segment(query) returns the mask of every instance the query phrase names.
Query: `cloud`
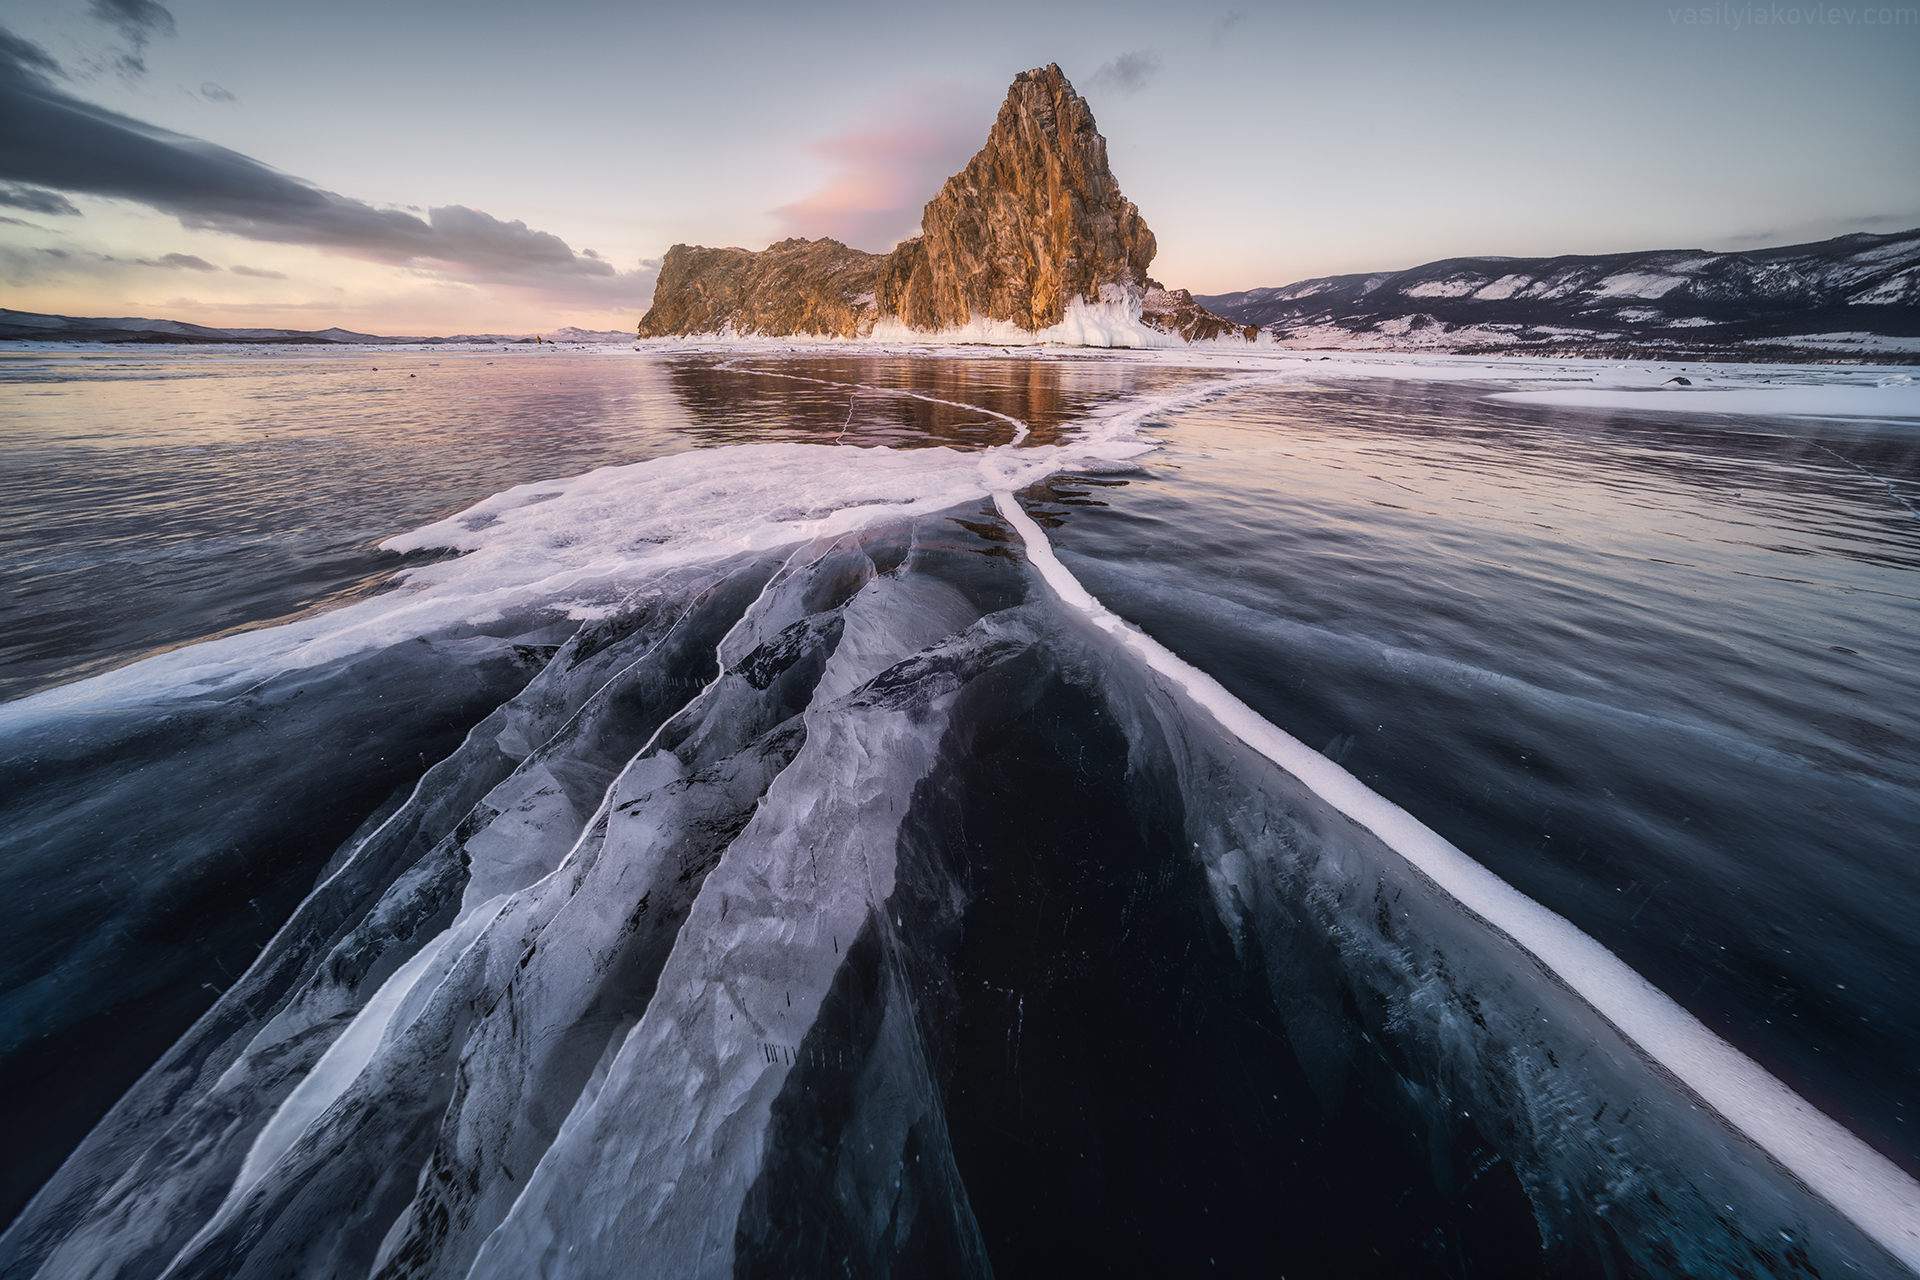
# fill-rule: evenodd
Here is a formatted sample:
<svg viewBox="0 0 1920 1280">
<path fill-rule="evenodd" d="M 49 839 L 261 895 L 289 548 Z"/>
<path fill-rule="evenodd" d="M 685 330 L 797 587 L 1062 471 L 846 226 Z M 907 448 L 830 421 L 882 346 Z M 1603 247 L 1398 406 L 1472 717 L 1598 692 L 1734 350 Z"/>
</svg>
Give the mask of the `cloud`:
<svg viewBox="0 0 1920 1280">
<path fill-rule="evenodd" d="M 833 164 L 826 182 L 811 195 L 771 211 L 796 235 L 808 238 L 830 237 L 859 248 L 885 252 L 901 239 L 918 233 L 923 206 L 937 194 L 945 180 L 963 167 L 984 141 L 977 104 L 955 86 L 937 86 L 893 95 L 862 116 L 892 121 L 886 129 L 856 129 L 807 144 L 806 151 Z"/>
<path fill-rule="evenodd" d="M 15 74 L 64 75 L 58 63 L 37 46 L 0 27 L 0 77 L 4 77 L 10 70 Z"/>
<path fill-rule="evenodd" d="M 167 253 L 157 260 L 143 259 L 135 260 L 138 265 L 178 270 L 183 269 L 207 272 L 218 271 L 220 268 L 195 255 L 176 253 Z"/>
<path fill-rule="evenodd" d="M 284 280 L 288 278 L 284 273 L 242 265 L 234 265 L 228 269 L 234 274 L 246 277 L 277 280 Z"/>
<path fill-rule="evenodd" d="M 1247 14 L 1238 10 L 1232 10 L 1215 20 L 1210 29 L 1209 42 L 1212 47 L 1218 48 L 1223 46 L 1229 34 L 1247 20 Z"/>
<path fill-rule="evenodd" d="M 89 8 L 89 15 L 115 28 L 131 43 L 143 47 L 153 36 L 172 36 L 175 32 L 175 23 L 171 12 L 156 0 L 94 0 Z"/>
<path fill-rule="evenodd" d="M 1092 87 L 1112 90 L 1126 94 L 1136 93 L 1148 86 L 1162 68 L 1158 57 L 1149 50 L 1140 50 L 1122 54 L 1096 70 L 1089 82 Z"/>
<path fill-rule="evenodd" d="M 1843 235 L 1863 232 L 1882 234 L 1920 228 L 1920 212 L 1827 217 L 1776 226 L 1763 231 L 1727 235 L 1716 241 L 1736 250 L 1816 242 Z"/>
<path fill-rule="evenodd" d="M 72 203 L 56 193 L 29 187 L 23 187 L 0 182 L 0 206 L 10 207 L 43 214 L 61 216 L 79 216 L 80 212 Z"/>
<path fill-rule="evenodd" d="M 228 103 L 237 102 L 237 97 L 232 92 L 213 82 L 205 82 L 198 91 L 199 96 L 206 100 L 215 102 Z"/>
<path fill-rule="evenodd" d="M 113 64 L 124 76 L 144 75 L 147 69 L 142 55 L 150 40 L 158 36 L 172 36 L 175 32 L 175 23 L 171 12 L 156 0 L 93 0 L 88 11 L 90 16 L 116 29 L 129 46 L 128 52 L 115 58 Z"/>
<path fill-rule="evenodd" d="M 647 295 L 654 273 L 646 268 L 622 272 L 603 259 L 575 254 L 561 238 L 457 204 L 430 208 L 425 218 L 329 192 L 232 150 L 137 120 L 77 99 L 52 83 L 59 66 L 33 45 L 0 31 L 0 116 L 11 126 L 0 134 L 0 181 L 141 203 L 173 217 L 185 228 L 219 231 L 255 241 L 302 245 L 473 283 L 506 284 L 534 289 L 548 298 L 602 305 L 629 303 Z"/>
</svg>

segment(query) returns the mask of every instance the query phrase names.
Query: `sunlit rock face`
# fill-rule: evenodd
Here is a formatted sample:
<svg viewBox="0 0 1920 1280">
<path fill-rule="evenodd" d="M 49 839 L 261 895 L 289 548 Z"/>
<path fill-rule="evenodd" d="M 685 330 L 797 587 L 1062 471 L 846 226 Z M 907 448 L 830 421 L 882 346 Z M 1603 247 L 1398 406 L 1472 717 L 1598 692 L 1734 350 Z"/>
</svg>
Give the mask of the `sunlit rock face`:
<svg viewBox="0 0 1920 1280">
<path fill-rule="evenodd" d="M 640 338 L 707 333 L 865 338 L 884 320 L 927 333 L 952 332 L 985 322 L 1036 334 L 1062 324 L 1074 299 L 1137 307 L 1146 300 L 1139 324 L 1190 340 L 1242 335 L 1242 327 L 1205 311 L 1184 290 L 1165 295 L 1147 276 L 1157 243 L 1136 206 L 1122 195 L 1088 105 L 1055 64 L 1017 75 L 983 148 L 925 207 L 921 235 L 903 242 L 887 255 L 868 254 L 828 239 L 783 241 L 761 252 L 676 245 L 665 258 L 652 307 L 638 327 Z"/>
<path fill-rule="evenodd" d="M 889 260 L 883 306 L 915 328 L 936 331 L 964 326 L 976 315 L 1039 331 L 1061 322 L 1070 298 L 1099 299 L 1103 284 L 1138 292 L 1144 289 L 1157 242 L 1135 205 L 1123 196 L 1108 164 L 1106 146 L 1089 108 L 1055 64 L 1017 75 L 984 147 L 925 208 L 920 240 L 902 243 Z"/>
<path fill-rule="evenodd" d="M 639 337 L 725 332 L 844 337 L 864 336 L 874 326 L 874 285 L 885 259 L 827 239 L 811 241 L 796 238 L 782 241 L 757 254 L 744 249 L 675 245 L 666 256 L 658 281 L 654 304 L 638 326 Z"/>
<path fill-rule="evenodd" d="M 1164 332 L 1179 335 L 1190 341 L 1201 341 L 1236 335 L 1254 342 L 1259 332 L 1258 326 L 1240 324 L 1215 314 L 1199 304 L 1187 289 L 1170 290 L 1154 285 L 1148 289 L 1142 300 L 1141 323 Z"/>
</svg>

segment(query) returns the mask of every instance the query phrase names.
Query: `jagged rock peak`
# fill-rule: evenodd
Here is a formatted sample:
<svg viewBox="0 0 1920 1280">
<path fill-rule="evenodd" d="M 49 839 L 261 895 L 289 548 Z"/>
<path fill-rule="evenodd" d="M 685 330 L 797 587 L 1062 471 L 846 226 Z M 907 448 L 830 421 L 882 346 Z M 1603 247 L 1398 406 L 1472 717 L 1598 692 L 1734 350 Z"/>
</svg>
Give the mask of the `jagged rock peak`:
<svg viewBox="0 0 1920 1280">
<path fill-rule="evenodd" d="M 941 330 L 964 325 L 977 315 L 1036 331 L 1059 323 L 1071 297 L 1099 300 L 1104 285 L 1140 293 L 1157 246 L 1137 207 L 1123 196 L 1108 164 L 1106 146 L 1085 100 L 1076 93 L 1056 63 L 1016 75 L 985 146 L 924 209 L 921 237 L 896 248 L 881 284 L 881 307 L 916 329 Z"/>
<path fill-rule="evenodd" d="M 788 239 L 759 252 L 675 245 L 665 257 L 652 306 L 637 329 L 641 338 L 702 333 L 868 337 L 883 320 L 931 335 L 965 329 L 986 321 L 1036 334 L 1061 324 L 1074 298 L 1124 304 L 1143 326 L 1191 341 L 1258 334 L 1210 313 L 1183 291 L 1165 292 L 1147 275 L 1157 244 L 1135 205 L 1121 194 L 1090 109 L 1055 64 L 1017 75 L 983 148 L 925 207 L 921 235 L 903 242 L 887 255 L 869 254 L 830 240 Z"/>
</svg>

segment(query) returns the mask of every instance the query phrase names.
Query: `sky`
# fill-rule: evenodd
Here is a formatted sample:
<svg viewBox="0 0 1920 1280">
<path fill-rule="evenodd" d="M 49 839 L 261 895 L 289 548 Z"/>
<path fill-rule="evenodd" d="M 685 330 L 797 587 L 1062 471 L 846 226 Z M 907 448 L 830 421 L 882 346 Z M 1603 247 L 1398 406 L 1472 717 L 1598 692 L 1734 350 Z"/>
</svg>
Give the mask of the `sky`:
<svg viewBox="0 0 1920 1280">
<path fill-rule="evenodd" d="M 544 4 L 467 0 L 333 0 L 318 6 L 252 0 L 0 0 L 0 307 L 57 314 L 401 334 L 631 328 L 648 305 L 659 258 L 676 242 L 758 248 L 789 235 L 829 236 L 877 252 L 916 232 L 921 208 L 982 144 L 1014 73 L 1056 61 L 1093 108 L 1119 182 L 1159 238 L 1156 278 L 1205 295 L 1468 255 L 1529 256 L 1665 248 L 1746 249 L 1920 226 L 1920 8 L 1800 3 L 1260 3 L 1244 0 L 969 3 L 570 0 Z"/>
</svg>

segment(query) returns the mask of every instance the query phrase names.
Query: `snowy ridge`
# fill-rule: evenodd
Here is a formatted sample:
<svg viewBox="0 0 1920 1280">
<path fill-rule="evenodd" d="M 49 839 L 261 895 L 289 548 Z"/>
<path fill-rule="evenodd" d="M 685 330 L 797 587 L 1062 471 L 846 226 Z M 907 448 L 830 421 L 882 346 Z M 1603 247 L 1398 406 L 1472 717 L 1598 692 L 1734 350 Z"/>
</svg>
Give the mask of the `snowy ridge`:
<svg viewBox="0 0 1920 1280">
<path fill-rule="evenodd" d="M 1920 229 L 1883 236 L 1856 234 L 1818 243 L 1733 253 L 1682 250 L 1528 259 L 1478 257 L 1441 260 L 1397 272 L 1331 277 L 1196 299 L 1220 315 L 1259 326 L 1296 347 L 1459 350 L 1573 343 L 1801 343 L 1808 336 L 1847 330 L 1893 339 L 1920 339 Z"/>
</svg>

